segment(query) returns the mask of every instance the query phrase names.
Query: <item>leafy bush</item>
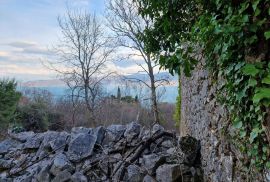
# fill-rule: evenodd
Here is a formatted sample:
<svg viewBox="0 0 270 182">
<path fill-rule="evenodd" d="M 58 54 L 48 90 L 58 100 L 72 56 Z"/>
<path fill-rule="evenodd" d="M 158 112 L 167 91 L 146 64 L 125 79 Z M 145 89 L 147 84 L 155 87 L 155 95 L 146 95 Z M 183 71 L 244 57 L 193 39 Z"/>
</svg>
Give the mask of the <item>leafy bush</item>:
<svg viewBox="0 0 270 182">
<path fill-rule="evenodd" d="M 29 105 L 21 106 L 19 107 L 17 111 L 18 115 L 18 120 L 26 130 L 39 131 L 44 131 L 48 129 L 48 118 L 47 107 L 46 109 L 45 105 L 36 103 L 30 103 Z"/>
<path fill-rule="evenodd" d="M 51 130 L 55 130 L 53 131 L 60 130 L 64 130 L 65 128 L 64 120 L 63 119 L 64 117 L 62 113 L 54 112 L 48 112 L 48 118 L 49 124 L 48 129 Z"/>
</svg>

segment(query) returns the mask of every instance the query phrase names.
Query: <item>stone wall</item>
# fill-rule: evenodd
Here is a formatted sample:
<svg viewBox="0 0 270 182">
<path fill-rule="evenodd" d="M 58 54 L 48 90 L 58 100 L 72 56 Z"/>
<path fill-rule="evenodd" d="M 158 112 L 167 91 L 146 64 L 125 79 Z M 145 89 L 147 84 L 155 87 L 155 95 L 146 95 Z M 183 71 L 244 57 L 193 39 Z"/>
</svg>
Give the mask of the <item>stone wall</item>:
<svg viewBox="0 0 270 182">
<path fill-rule="evenodd" d="M 181 76 L 181 103 L 181 112 L 180 135 L 190 135 L 200 140 L 201 144 L 202 165 L 204 172 L 204 177 L 205 181 L 219 182 L 242 181 L 248 181 L 248 176 L 238 169 L 243 169 L 240 161 L 244 160 L 242 155 L 230 141 L 229 133 L 234 129 L 228 126 L 228 113 L 225 108 L 218 102 L 216 97 L 217 93 L 217 85 L 221 84 L 216 82 L 209 77 L 208 71 L 204 69 L 202 65 L 198 65 L 196 69 L 193 72 L 192 76 L 188 78 L 184 76 Z M 255 181 L 262 181 L 262 175 L 258 174 Z M 268 181 L 265 178 L 264 181 Z"/>
<path fill-rule="evenodd" d="M 181 116 L 180 131 L 181 135 L 190 135 L 195 137 L 201 140 L 201 144 L 202 164 L 204 171 L 205 181 L 231 181 L 232 175 L 232 161 L 233 159 L 230 153 L 223 154 L 221 157 L 221 153 L 219 150 L 221 144 L 220 135 L 220 131 L 221 125 L 226 119 L 224 108 L 218 105 L 214 97 L 215 93 L 215 88 L 211 85 L 211 81 L 208 78 L 208 72 L 201 67 L 203 66 L 199 65 L 190 78 L 183 76 L 181 78 L 181 89 L 182 95 Z M 223 163 L 227 165 L 223 167 Z"/>
<path fill-rule="evenodd" d="M 143 182 L 202 182 L 202 172 L 200 166 L 200 144 L 195 138 L 189 137 L 184 137 L 178 140 L 175 134 L 164 130 L 162 126 L 156 124 L 149 130 L 135 122 L 125 125 L 111 125 L 107 127 L 87 128 L 79 127 L 73 128 L 71 132 L 62 132 L 48 131 L 44 133 L 35 133 L 30 131 L 17 133 L 9 133 L 9 137 L 0 143 L 0 182 L 76 182 L 99 181 L 109 182 L 114 181 Z"/>
</svg>

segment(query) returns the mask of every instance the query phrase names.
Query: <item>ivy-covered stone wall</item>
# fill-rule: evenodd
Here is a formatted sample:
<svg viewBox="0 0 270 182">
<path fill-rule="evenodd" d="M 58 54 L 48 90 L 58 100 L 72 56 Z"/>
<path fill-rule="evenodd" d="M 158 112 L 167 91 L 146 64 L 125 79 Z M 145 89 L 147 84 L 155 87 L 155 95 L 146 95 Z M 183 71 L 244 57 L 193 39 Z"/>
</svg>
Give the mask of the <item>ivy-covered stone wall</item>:
<svg viewBox="0 0 270 182">
<path fill-rule="evenodd" d="M 182 136 L 186 135 L 190 135 L 195 137 L 201 141 L 202 166 L 204 171 L 205 181 L 225 182 L 232 181 L 249 181 L 248 176 L 240 170 L 242 160 L 245 160 L 242 155 L 230 141 L 229 133 L 233 131 L 233 127 L 228 126 L 229 117 L 226 108 L 217 102 L 217 86 L 222 82 L 212 80 L 209 76 L 209 72 L 204 69 L 202 65 L 198 65 L 196 69 L 192 72 L 192 76 L 190 77 L 181 76 L 181 115 L 180 132 Z M 266 176 L 262 173 L 256 176 L 257 181 L 267 181 Z"/>
</svg>

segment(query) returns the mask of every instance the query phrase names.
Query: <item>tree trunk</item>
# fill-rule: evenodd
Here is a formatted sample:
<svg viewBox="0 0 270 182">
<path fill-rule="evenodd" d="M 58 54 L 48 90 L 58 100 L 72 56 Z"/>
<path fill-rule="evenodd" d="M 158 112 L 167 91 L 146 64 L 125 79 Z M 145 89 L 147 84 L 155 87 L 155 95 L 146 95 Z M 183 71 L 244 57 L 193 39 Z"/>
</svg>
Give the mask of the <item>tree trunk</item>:
<svg viewBox="0 0 270 182">
<path fill-rule="evenodd" d="M 152 110 L 154 117 L 154 122 L 156 123 L 160 123 L 159 118 L 159 114 L 157 102 L 156 90 L 155 81 L 153 70 L 153 68 L 151 64 L 151 60 L 149 55 L 147 55 L 148 62 L 147 60 L 148 67 L 149 73 L 149 74 L 151 85 L 151 100 Z"/>
<path fill-rule="evenodd" d="M 96 125 L 96 121 L 95 120 L 93 108 L 92 109 L 91 104 L 89 100 L 88 86 L 86 86 L 84 90 L 85 92 L 85 102 L 87 109 L 90 114 L 90 120 L 95 128 Z"/>
</svg>

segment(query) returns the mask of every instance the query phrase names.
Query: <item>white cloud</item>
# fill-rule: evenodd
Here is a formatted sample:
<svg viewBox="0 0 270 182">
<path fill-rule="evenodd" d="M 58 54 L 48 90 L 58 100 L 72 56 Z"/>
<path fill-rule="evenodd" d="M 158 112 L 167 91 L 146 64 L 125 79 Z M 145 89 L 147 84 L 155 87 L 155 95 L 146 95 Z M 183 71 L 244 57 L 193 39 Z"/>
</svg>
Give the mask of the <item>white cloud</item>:
<svg viewBox="0 0 270 182">
<path fill-rule="evenodd" d="M 8 52 L 4 51 L 0 51 L 0 57 L 2 57 L 3 58 L 8 56 Z"/>
<path fill-rule="evenodd" d="M 6 73 L 8 74 L 12 73 L 23 74 L 35 74 L 50 75 L 53 73 L 47 69 L 40 67 L 36 67 L 38 66 L 30 68 L 29 66 L 20 66 L 13 64 L 7 64 L 5 65 L 0 65 L 0 69 L 2 73 Z"/>
<path fill-rule="evenodd" d="M 14 41 L 16 42 L 11 42 L 6 45 L 8 45 L 12 47 L 19 48 L 23 48 L 37 46 L 37 44 L 33 42 L 25 41 Z"/>
<path fill-rule="evenodd" d="M 16 51 L 27 54 L 46 55 L 50 56 L 54 53 L 47 48 L 48 47 L 42 46 L 34 42 L 26 41 L 14 41 L 16 42 L 12 42 L 5 44 L 15 49 L 11 51 Z"/>
</svg>

